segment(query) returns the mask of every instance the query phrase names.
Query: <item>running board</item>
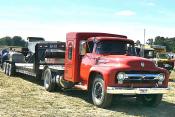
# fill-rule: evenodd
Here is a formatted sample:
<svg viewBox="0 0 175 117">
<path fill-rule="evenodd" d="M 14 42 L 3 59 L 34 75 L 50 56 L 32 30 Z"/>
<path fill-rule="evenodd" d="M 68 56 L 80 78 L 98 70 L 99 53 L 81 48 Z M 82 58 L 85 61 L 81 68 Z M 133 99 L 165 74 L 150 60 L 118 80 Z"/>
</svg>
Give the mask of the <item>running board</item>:
<svg viewBox="0 0 175 117">
<path fill-rule="evenodd" d="M 85 90 L 87 90 L 87 85 L 75 85 L 74 87 L 78 89 Z"/>
</svg>

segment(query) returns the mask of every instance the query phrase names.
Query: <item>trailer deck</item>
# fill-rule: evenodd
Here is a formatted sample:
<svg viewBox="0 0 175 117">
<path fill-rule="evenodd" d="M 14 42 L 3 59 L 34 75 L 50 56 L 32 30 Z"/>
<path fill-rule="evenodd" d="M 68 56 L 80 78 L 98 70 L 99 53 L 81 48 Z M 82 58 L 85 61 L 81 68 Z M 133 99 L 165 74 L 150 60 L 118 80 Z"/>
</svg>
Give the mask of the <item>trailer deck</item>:
<svg viewBox="0 0 175 117">
<path fill-rule="evenodd" d="M 33 63 L 15 63 L 16 71 L 16 72 L 24 74 L 29 75 L 36 77 L 36 74 L 34 70 L 34 66 Z M 64 65 L 46 65 L 53 71 L 64 71 Z M 40 71 L 42 72 L 44 69 L 45 65 L 40 65 L 39 68 Z"/>
</svg>

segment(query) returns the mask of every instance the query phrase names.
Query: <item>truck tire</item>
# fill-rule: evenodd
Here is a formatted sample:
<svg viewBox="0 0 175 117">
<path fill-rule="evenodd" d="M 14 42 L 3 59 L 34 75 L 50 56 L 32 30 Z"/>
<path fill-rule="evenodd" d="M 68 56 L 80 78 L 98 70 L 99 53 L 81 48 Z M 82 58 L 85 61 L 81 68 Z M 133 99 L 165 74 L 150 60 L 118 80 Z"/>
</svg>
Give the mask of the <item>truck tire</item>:
<svg viewBox="0 0 175 117">
<path fill-rule="evenodd" d="M 8 76 L 13 76 L 15 74 L 15 70 L 12 64 L 9 64 L 8 67 Z"/>
<path fill-rule="evenodd" d="M 51 92 L 55 91 L 56 84 L 55 83 L 53 80 L 53 78 L 51 70 L 48 68 L 44 71 L 43 76 L 44 82 L 44 86 L 47 91 Z"/>
<path fill-rule="evenodd" d="M 4 62 L 3 65 L 3 71 L 5 75 L 6 69 L 6 62 Z"/>
<path fill-rule="evenodd" d="M 164 94 L 148 94 L 144 95 L 139 95 L 135 98 L 139 98 L 137 99 L 139 100 L 146 106 L 155 107 L 159 105 L 162 99 L 163 95 Z"/>
<path fill-rule="evenodd" d="M 9 72 L 8 68 L 9 70 L 9 63 L 6 63 L 6 67 L 5 74 L 8 75 L 8 70 Z"/>
<path fill-rule="evenodd" d="M 93 81 L 91 92 L 92 92 L 92 100 L 95 106 L 96 105 L 97 107 L 104 108 L 105 108 L 111 105 L 112 97 L 112 95 L 111 94 L 107 94 L 105 90 L 104 81 L 101 75 L 96 75 L 94 80 Z"/>
</svg>

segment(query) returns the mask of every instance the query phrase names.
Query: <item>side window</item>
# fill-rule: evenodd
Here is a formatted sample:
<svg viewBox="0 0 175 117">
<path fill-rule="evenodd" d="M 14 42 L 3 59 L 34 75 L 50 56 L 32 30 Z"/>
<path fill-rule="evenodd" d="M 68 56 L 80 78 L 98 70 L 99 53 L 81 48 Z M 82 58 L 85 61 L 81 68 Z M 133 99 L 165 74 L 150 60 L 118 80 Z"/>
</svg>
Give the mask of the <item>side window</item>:
<svg viewBox="0 0 175 117">
<path fill-rule="evenodd" d="M 71 60 L 72 60 L 72 54 L 73 52 L 72 45 L 71 43 L 68 47 L 68 59 Z"/>
<path fill-rule="evenodd" d="M 89 41 L 87 44 L 87 53 L 92 53 L 94 45 L 93 41 Z"/>
</svg>

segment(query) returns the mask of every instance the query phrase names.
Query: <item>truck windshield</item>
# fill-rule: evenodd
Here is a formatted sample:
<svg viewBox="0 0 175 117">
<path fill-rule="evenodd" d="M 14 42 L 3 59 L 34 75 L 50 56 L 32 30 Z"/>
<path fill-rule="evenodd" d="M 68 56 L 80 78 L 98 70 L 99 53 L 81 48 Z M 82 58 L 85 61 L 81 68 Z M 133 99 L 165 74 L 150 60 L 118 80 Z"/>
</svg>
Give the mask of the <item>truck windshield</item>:
<svg viewBox="0 0 175 117">
<path fill-rule="evenodd" d="M 144 50 L 144 58 L 154 58 L 154 51 L 152 50 Z"/>
<path fill-rule="evenodd" d="M 96 51 L 97 54 L 105 54 L 120 55 L 125 55 L 123 54 L 132 55 L 136 55 L 135 52 L 134 44 L 132 44 L 128 42 L 124 41 L 108 40 L 104 40 L 97 42 Z"/>
<path fill-rule="evenodd" d="M 167 54 L 159 54 L 159 58 L 164 59 L 169 59 L 171 57 Z"/>
</svg>

